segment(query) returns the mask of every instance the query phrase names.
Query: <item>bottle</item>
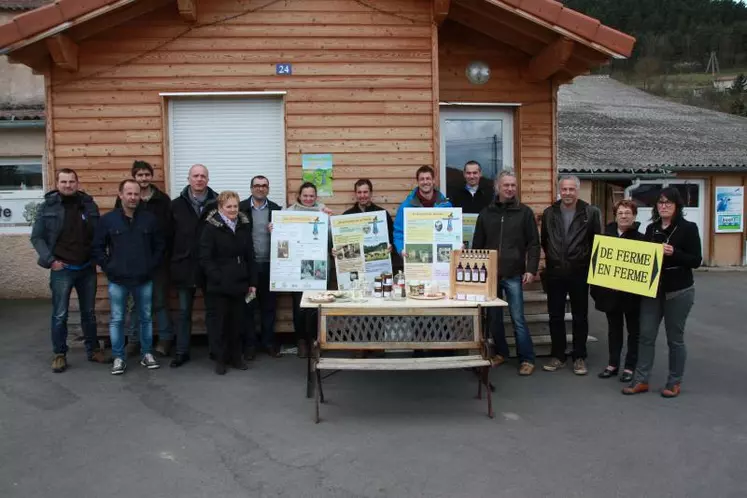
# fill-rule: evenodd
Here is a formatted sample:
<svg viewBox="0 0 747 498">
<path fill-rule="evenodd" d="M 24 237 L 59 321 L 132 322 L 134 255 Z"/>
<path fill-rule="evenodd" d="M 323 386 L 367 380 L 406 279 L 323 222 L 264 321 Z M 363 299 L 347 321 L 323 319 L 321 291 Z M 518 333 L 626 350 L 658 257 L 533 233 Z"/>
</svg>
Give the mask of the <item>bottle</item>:
<svg viewBox="0 0 747 498">
<path fill-rule="evenodd" d="M 393 298 L 398 300 L 405 299 L 405 278 L 401 269 L 394 278 L 393 291 Z"/>
<path fill-rule="evenodd" d="M 472 281 L 472 277 L 471 268 L 469 263 L 468 262 L 464 270 L 464 276 L 463 278 L 464 282 L 470 282 Z"/>
<path fill-rule="evenodd" d="M 382 276 L 382 282 L 383 298 L 387 299 L 392 296 L 393 286 L 393 277 L 391 273 L 384 273 Z"/>
<path fill-rule="evenodd" d="M 464 268 L 461 261 L 460 261 L 457 267 L 456 272 L 456 282 L 462 282 L 464 279 Z"/>
<path fill-rule="evenodd" d="M 479 281 L 484 284 L 487 280 L 487 269 L 484 263 L 483 262 L 482 266 L 479 271 Z"/>
<path fill-rule="evenodd" d="M 475 262 L 473 267 L 472 270 L 472 281 L 478 283 L 476 282 L 480 282 L 480 270 L 478 267 L 478 262 Z"/>
</svg>

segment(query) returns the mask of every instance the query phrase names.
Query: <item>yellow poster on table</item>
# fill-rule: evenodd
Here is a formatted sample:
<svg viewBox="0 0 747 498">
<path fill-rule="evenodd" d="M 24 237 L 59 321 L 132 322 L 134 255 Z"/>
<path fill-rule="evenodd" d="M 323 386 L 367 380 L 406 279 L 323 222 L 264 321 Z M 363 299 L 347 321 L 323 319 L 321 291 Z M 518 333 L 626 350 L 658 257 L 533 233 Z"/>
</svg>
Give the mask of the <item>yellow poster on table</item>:
<svg viewBox="0 0 747 498">
<path fill-rule="evenodd" d="M 594 239 L 590 266 L 587 282 L 590 284 L 654 298 L 657 293 L 663 257 L 663 245 L 654 243 L 637 241 L 615 237 L 596 235 Z"/>
</svg>

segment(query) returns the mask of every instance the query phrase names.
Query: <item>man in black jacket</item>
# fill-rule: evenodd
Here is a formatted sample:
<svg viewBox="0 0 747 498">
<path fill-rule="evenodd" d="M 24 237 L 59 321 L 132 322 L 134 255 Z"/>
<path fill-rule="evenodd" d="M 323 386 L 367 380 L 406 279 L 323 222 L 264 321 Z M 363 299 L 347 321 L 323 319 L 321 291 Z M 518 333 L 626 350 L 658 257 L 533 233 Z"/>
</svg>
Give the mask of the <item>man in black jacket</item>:
<svg viewBox="0 0 747 498">
<path fill-rule="evenodd" d="M 586 344 L 588 337 L 588 291 L 587 276 L 594 236 L 601 233 L 601 214 L 597 208 L 577 198 L 581 180 L 574 176 L 561 177 L 558 186 L 561 199 L 545 209 L 542 218 L 541 243 L 546 259 L 545 280 L 552 346 L 551 351 L 552 360 L 543 366 L 544 370 L 552 372 L 564 368 L 566 359 L 566 345 L 565 316 L 566 296 L 570 297 L 572 317 L 574 374 L 585 376 L 588 372 L 586 365 Z"/>
<path fill-rule="evenodd" d="M 372 201 L 373 189 L 372 182 L 368 179 L 359 179 L 354 185 L 354 190 L 357 202 L 343 213 L 344 215 L 355 214 L 377 211 L 386 211 L 386 220 L 390 246 L 393 242 L 393 221 L 389 212 L 384 208 L 377 205 Z M 398 271 L 403 269 L 403 263 L 401 255 L 396 253 L 396 251 L 392 251 L 391 255 L 393 272 L 396 274 Z"/>
<path fill-rule="evenodd" d="M 171 199 L 152 183 L 154 174 L 153 166 L 144 161 L 135 160 L 131 170 L 132 178 L 140 185 L 140 208 L 153 214 L 156 218 L 161 232 L 166 240 L 166 247 L 169 247 L 171 216 Z M 168 259 L 164 257 L 153 278 L 153 298 L 152 309 L 154 317 L 158 319 L 159 333 L 159 339 L 154 351 L 162 356 L 167 356 L 171 348 L 173 336 L 173 330 L 170 322 L 168 306 Z M 134 307 L 129 309 L 129 322 L 127 356 L 135 355 L 139 349 L 139 326 Z M 121 200 L 118 196 L 115 208 L 123 207 Z"/>
<path fill-rule="evenodd" d="M 46 194 L 39 208 L 31 234 L 31 242 L 38 255 L 38 265 L 50 270 L 50 285 L 53 307 L 51 332 L 54 356 L 51 367 L 55 373 L 62 373 L 67 367 L 67 323 L 70 295 L 74 287 L 78 296 L 85 350 L 89 361 L 104 363 L 109 360 L 99 348 L 97 337 L 95 314 L 96 280 L 96 269 L 91 260 L 91 244 L 95 228 L 99 220 L 99 209 L 92 197 L 78 189 L 78 176 L 74 170 L 62 169 L 57 173 L 57 189 Z"/>
<path fill-rule="evenodd" d="M 279 205 L 268 199 L 270 188 L 269 181 L 265 176 L 259 175 L 251 179 L 251 196 L 239 203 L 239 210 L 246 215 L 253 243 L 254 258 L 257 275 L 257 288 L 256 299 L 252 300 L 246 307 L 246 325 L 242 330 L 241 346 L 246 360 L 254 360 L 257 349 L 261 349 L 274 358 L 279 356 L 279 345 L 275 342 L 276 294 L 270 291 L 270 232 L 267 227 L 272 220 L 272 212 L 282 209 Z M 255 311 L 260 310 L 260 331 L 257 335 L 255 320 Z"/>
<path fill-rule="evenodd" d="M 533 210 L 517 200 L 517 179 L 513 172 L 504 169 L 495 180 L 496 201 L 481 211 L 477 220 L 473 243 L 474 249 L 493 249 L 498 251 L 500 264 L 499 272 L 499 293 L 508 303 L 516 341 L 519 363 L 519 374 L 525 376 L 531 375 L 534 370 L 535 358 L 532 341 L 524 313 L 523 286 L 532 282 L 538 269 L 540 255 L 539 236 Z M 495 364 L 503 363 L 509 352 L 505 336 L 502 308 L 490 308 L 490 328 L 496 347 L 497 353 L 493 360 Z"/>
<path fill-rule="evenodd" d="M 179 367 L 190 360 L 189 351 L 192 326 L 192 311 L 195 294 L 198 287 L 202 288 L 204 297 L 204 280 L 199 264 L 199 243 L 207 214 L 216 207 L 217 194 L 208 186 L 209 176 L 208 170 L 203 164 L 195 164 L 190 169 L 188 175 L 188 186 L 183 189 L 179 197 L 173 200 L 171 205 L 172 217 L 172 244 L 170 256 L 170 274 L 171 282 L 177 289 L 179 305 L 179 322 L 177 326 L 176 354 L 170 365 L 170 367 Z"/>
<path fill-rule="evenodd" d="M 482 172 L 480 164 L 476 161 L 472 160 L 467 162 L 464 166 L 463 172 L 465 180 L 465 185 L 447 194 L 451 201 L 454 207 L 461 207 L 463 213 L 478 214 L 493 201 L 493 192 L 491 192 L 489 187 L 482 186 Z"/>
<path fill-rule="evenodd" d="M 110 331 L 114 361 L 111 374 L 122 375 L 126 368 L 124 340 L 124 319 L 128 296 L 133 297 L 140 326 L 141 365 L 149 369 L 158 369 L 159 365 L 152 354 L 152 309 L 153 277 L 162 259 L 165 248 L 165 241 L 155 216 L 140 207 L 140 187 L 135 180 L 129 179 L 121 182 L 118 189 L 121 205 L 102 217 L 97 227 L 92 245 L 93 258 L 105 273 L 109 281 L 108 288 L 111 308 Z"/>
</svg>

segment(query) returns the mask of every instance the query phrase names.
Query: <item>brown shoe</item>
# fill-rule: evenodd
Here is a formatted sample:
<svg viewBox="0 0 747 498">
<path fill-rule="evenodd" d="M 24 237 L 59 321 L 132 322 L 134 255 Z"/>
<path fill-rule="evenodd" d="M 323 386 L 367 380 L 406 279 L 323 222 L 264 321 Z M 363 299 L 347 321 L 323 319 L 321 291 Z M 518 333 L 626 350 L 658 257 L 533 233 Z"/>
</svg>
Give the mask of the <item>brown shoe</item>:
<svg viewBox="0 0 747 498">
<path fill-rule="evenodd" d="M 523 376 L 531 376 L 535 369 L 535 365 L 532 363 L 527 361 L 523 361 L 520 366 L 518 371 L 518 375 Z"/>
<path fill-rule="evenodd" d="M 565 367 L 565 361 L 562 361 L 556 358 L 552 358 L 549 363 L 543 365 L 543 370 L 550 372 L 554 372 L 561 369 Z"/>
<path fill-rule="evenodd" d="M 308 344 L 306 340 L 302 339 L 298 341 L 297 352 L 297 356 L 300 358 L 307 358 L 309 354 L 309 349 Z"/>
<path fill-rule="evenodd" d="M 172 340 L 159 340 L 157 345 L 155 346 L 154 350 L 159 356 L 164 357 L 169 356 L 171 350 L 172 344 Z"/>
<path fill-rule="evenodd" d="M 495 354 L 490 360 L 493 367 L 497 367 L 501 365 L 506 361 L 504 356 L 499 354 Z"/>
<path fill-rule="evenodd" d="M 56 354 L 52 362 L 52 369 L 54 373 L 61 373 L 65 371 L 67 367 L 66 358 L 66 354 Z"/>
<path fill-rule="evenodd" d="M 626 387 L 621 390 L 624 395 L 631 395 L 648 392 L 649 390 L 649 385 L 646 383 L 635 383 L 630 386 Z"/>
<path fill-rule="evenodd" d="M 660 393 L 662 397 L 667 398 L 674 398 L 680 395 L 681 388 L 679 383 L 670 386 L 666 386 L 666 387 L 662 389 Z"/>
<path fill-rule="evenodd" d="M 88 361 L 94 362 L 102 364 L 107 364 L 112 362 L 112 357 L 103 351 L 104 350 L 97 349 L 88 357 Z"/>
</svg>

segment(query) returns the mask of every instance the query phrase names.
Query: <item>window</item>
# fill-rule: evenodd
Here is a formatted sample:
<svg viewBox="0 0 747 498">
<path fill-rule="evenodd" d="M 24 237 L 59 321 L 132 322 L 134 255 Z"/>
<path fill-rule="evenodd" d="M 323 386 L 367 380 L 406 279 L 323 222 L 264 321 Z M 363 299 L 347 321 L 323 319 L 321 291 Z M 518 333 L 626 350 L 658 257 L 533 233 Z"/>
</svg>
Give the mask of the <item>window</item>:
<svg viewBox="0 0 747 498">
<path fill-rule="evenodd" d="M 0 158 L 0 233 L 28 233 L 36 215 L 36 211 L 44 193 L 43 170 L 41 158 Z"/>
<path fill-rule="evenodd" d="M 170 196 L 175 199 L 186 185 L 189 168 L 194 164 L 203 164 L 209 169 L 209 186 L 217 192 L 232 190 L 238 192 L 242 199 L 250 196 L 250 179 L 257 175 L 267 176 L 270 184 L 270 200 L 285 205 L 286 177 L 283 97 L 266 95 L 252 96 L 212 96 L 206 95 L 169 99 L 170 166 L 169 173 Z"/>
</svg>

